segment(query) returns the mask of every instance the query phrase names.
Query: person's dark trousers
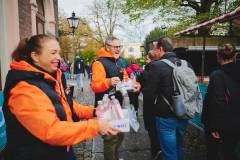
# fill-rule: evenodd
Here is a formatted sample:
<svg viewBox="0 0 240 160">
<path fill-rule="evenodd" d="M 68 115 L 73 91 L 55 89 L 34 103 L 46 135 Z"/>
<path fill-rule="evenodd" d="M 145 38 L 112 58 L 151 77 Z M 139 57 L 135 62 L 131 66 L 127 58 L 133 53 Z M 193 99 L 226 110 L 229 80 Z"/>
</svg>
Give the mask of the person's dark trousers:
<svg viewBox="0 0 240 160">
<path fill-rule="evenodd" d="M 71 97 L 73 97 L 74 90 L 74 86 L 71 86 L 70 88 L 71 92 L 70 93 Z"/>
<path fill-rule="evenodd" d="M 0 152 L 0 160 L 4 160 L 4 150 Z"/>
<path fill-rule="evenodd" d="M 151 103 L 147 103 L 146 100 L 143 100 L 143 117 L 145 128 L 147 131 L 149 136 L 151 149 L 152 157 L 155 157 L 157 153 L 161 150 L 160 148 L 159 141 L 156 129 L 155 117 L 154 115 L 151 107 L 152 105 Z"/>
<path fill-rule="evenodd" d="M 223 159 L 226 160 L 238 160 L 236 152 L 236 148 L 238 143 L 239 143 L 240 139 L 240 133 L 220 133 L 220 135 L 222 138 L 222 149 Z"/>
<path fill-rule="evenodd" d="M 136 112 L 138 112 L 139 104 L 138 98 L 139 94 L 139 93 L 128 92 L 129 97 L 130 101 L 130 105 L 131 103 L 133 105 Z"/>
<path fill-rule="evenodd" d="M 220 156 L 221 144 L 221 140 L 214 139 L 211 134 L 210 130 L 208 128 L 204 128 L 205 136 L 206 143 L 207 155 L 207 160 L 220 160 Z"/>
<path fill-rule="evenodd" d="M 77 160 L 72 146 L 71 145 L 69 152 L 68 151 L 68 156 L 67 160 Z"/>
<path fill-rule="evenodd" d="M 124 134 L 122 133 L 120 133 L 116 135 L 107 136 L 103 136 L 104 142 L 104 160 L 119 160 L 118 150 L 123 140 L 124 136 Z"/>
<path fill-rule="evenodd" d="M 159 141 L 157 136 L 156 127 L 151 128 L 150 126 L 147 131 L 148 131 L 149 139 L 150 139 L 151 151 L 152 157 L 155 157 L 160 150 L 161 150 L 160 148 Z"/>
</svg>

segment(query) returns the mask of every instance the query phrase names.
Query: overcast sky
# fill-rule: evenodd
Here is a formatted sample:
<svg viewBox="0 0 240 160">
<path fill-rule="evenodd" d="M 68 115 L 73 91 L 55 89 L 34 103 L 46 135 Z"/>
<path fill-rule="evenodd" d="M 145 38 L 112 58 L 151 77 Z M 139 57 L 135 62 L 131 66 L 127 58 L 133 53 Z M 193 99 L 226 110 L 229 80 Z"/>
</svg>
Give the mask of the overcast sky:
<svg viewBox="0 0 240 160">
<path fill-rule="evenodd" d="M 58 1 L 59 5 L 59 9 L 60 11 L 64 11 L 68 17 L 70 17 L 72 12 L 74 11 L 78 17 L 85 17 L 87 20 L 89 16 L 90 18 L 90 12 L 89 8 L 93 2 L 95 0 L 60 0 Z M 117 30 L 115 33 L 115 35 L 125 42 L 141 41 L 138 39 L 144 40 L 145 35 L 149 33 L 149 32 L 157 25 L 152 23 L 151 19 L 147 19 L 149 20 L 144 22 L 141 24 L 137 26 L 138 30 L 136 30 L 136 25 L 129 25 L 129 27 L 126 27 L 130 30 L 133 30 L 130 32 L 126 32 L 121 30 Z M 139 35 L 141 35 L 134 38 L 130 38 L 133 36 L 128 34 Z"/>
</svg>

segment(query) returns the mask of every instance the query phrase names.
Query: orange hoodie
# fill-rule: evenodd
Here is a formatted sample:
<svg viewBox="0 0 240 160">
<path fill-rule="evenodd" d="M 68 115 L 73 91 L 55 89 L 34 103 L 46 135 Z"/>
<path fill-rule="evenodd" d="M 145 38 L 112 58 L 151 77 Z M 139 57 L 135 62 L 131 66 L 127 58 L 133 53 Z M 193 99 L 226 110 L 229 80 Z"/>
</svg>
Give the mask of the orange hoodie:
<svg viewBox="0 0 240 160">
<path fill-rule="evenodd" d="M 86 121 L 76 122 L 72 122 L 72 114 L 69 106 L 66 99 L 61 81 L 61 71 L 57 69 L 56 79 L 47 73 L 39 70 L 31 65 L 24 61 L 17 62 L 13 61 L 11 64 L 11 69 L 20 70 L 31 71 L 43 73 L 45 79 L 53 80 L 56 82 L 55 89 L 60 98 L 65 111 L 67 116 L 67 121 L 60 121 L 56 114 L 55 109 L 51 101 L 48 97 L 42 90 L 37 87 L 27 83 L 23 81 L 18 83 L 15 87 L 11 89 L 8 104 L 10 110 L 16 117 L 21 124 L 31 133 L 42 141 L 51 145 L 62 146 L 76 144 L 84 140 L 90 139 L 96 137 L 99 131 L 99 124 L 96 120 L 92 119 Z M 81 118 L 93 118 L 93 106 L 85 106 L 78 104 L 74 102 L 73 107 L 77 114 Z"/>
<path fill-rule="evenodd" d="M 110 78 L 106 78 L 106 72 L 102 63 L 98 61 L 95 61 L 92 65 L 92 89 L 95 93 L 99 93 L 104 92 L 110 88 L 111 87 L 111 83 Z M 101 48 L 97 54 L 97 57 L 109 57 L 113 58 L 111 54 L 109 52 L 108 53 L 104 47 L 102 48 Z M 126 79 L 128 78 L 127 72 L 124 69 L 124 73 L 123 78 Z"/>
</svg>

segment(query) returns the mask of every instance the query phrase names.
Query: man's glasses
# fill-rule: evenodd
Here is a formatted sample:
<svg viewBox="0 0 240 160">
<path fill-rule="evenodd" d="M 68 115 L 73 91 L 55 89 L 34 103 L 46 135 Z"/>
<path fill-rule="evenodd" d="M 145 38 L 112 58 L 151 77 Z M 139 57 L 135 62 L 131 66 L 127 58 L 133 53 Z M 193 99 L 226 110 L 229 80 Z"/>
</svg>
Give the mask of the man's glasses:
<svg viewBox="0 0 240 160">
<path fill-rule="evenodd" d="M 120 46 L 115 46 L 108 44 L 107 45 L 114 48 L 115 49 L 121 49 L 122 48 L 121 44 Z"/>
</svg>

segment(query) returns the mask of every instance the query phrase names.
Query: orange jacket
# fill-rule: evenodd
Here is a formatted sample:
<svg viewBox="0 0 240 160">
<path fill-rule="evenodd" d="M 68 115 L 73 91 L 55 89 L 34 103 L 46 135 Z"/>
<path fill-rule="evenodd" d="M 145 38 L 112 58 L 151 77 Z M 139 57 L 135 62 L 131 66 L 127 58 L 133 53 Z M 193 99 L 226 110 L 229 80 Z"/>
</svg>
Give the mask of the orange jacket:
<svg viewBox="0 0 240 160">
<path fill-rule="evenodd" d="M 17 62 L 13 61 L 11 64 L 11 69 L 20 70 L 39 72 L 43 73 L 45 79 L 53 80 L 56 82 L 55 89 L 60 98 L 65 111 L 67 117 L 67 121 L 60 121 L 56 114 L 55 109 L 51 101 L 48 97 L 42 90 L 37 87 L 27 83 L 23 81 L 19 82 L 15 87 L 11 89 L 9 97 L 8 105 L 10 110 L 16 117 L 21 124 L 31 133 L 36 137 L 48 144 L 60 146 L 76 144 L 84 140 L 90 139 L 96 137 L 99 131 L 99 124 L 96 120 L 92 119 L 86 121 L 78 122 L 73 122 L 72 118 L 72 114 L 69 106 L 66 99 L 61 81 L 61 71 L 57 69 L 56 75 L 56 79 L 47 73 L 39 70 L 31 65 L 24 61 Z M 77 114 L 80 118 L 93 118 L 93 106 L 88 106 L 88 107 L 78 104 L 74 102 L 73 108 Z"/>
<path fill-rule="evenodd" d="M 111 83 L 110 78 L 106 78 L 106 72 L 102 63 L 98 61 L 95 61 L 92 65 L 92 88 L 95 93 L 99 93 L 104 92 L 110 88 L 111 87 Z M 97 54 L 97 57 L 112 57 L 112 56 L 109 52 L 108 53 L 104 47 L 102 48 L 101 48 Z M 128 78 L 127 72 L 124 69 L 124 73 L 123 78 L 126 79 Z"/>
</svg>

